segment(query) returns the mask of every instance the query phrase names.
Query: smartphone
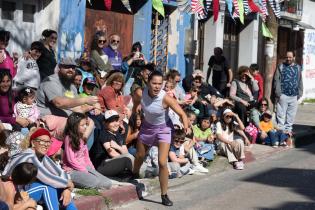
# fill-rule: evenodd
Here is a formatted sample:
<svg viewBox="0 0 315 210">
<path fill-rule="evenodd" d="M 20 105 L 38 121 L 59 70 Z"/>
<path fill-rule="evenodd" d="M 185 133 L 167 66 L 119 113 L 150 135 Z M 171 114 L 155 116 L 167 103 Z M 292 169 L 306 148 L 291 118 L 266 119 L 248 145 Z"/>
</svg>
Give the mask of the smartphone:
<svg viewBox="0 0 315 210">
<path fill-rule="evenodd" d="M 140 52 L 138 51 L 136 52 L 135 53 L 136 58 L 140 58 Z"/>
</svg>

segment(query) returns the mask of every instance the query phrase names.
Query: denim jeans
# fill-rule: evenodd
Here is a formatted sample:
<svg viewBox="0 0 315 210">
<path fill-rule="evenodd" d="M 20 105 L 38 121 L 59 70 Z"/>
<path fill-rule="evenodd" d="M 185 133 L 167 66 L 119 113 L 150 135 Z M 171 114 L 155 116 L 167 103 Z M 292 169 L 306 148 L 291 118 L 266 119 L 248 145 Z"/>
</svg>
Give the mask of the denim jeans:
<svg viewBox="0 0 315 210">
<path fill-rule="evenodd" d="M 278 102 L 277 103 L 277 107 L 276 114 L 277 122 L 279 129 L 284 131 L 291 132 L 292 132 L 292 128 L 297 111 L 298 105 L 298 103 L 297 96 L 287 96 L 283 94 L 281 94 L 281 95 Z"/>
<path fill-rule="evenodd" d="M 268 138 L 267 136 L 264 140 L 266 144 L 272 145 L 276 145 L 276 142 L 280 143 L 280 144 L 284 142 L 288 137 L 288 135 L 283 133 L 282 131 L 270 130 L 272 131 L 267 132 Z"/>
</svg>

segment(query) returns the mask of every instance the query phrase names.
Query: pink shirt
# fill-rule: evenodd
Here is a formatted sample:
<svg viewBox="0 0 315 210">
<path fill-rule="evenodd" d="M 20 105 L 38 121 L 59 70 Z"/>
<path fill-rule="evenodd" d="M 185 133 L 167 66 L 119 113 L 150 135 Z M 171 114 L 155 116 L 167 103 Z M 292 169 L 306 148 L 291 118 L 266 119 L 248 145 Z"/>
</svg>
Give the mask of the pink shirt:
<svg viewBox="0 0 315 210">
<path fill-rule="evenodd" d="M 85 172 L 87 172 L 87 167 L 92 167 L 90 168 L 94 169 L 94 167 L 90 159 L 87 145 L 86 145 L 82 139 L 80 141 L 80 148 L 78 151 L 74 151 L 71 146 L 70 143 L 70 139 L 67 135 L 64 141 L 64 149 L 63 164 L 63 169 L 68 172 L 75 170 Z"/>
<path fill-rule="evenodd" d="M 12 59 L 7 51 L 5 51 L 6 55 L 6 59 L 1 63 L 0 64 L 0 68 L 1 68 L 9 69 L 10 71 L 10 73 L 11 75 L 13 79 L 16 74 L 16 69 L 14 68 L 14 64 L 13 59 Z"/>
</svg>

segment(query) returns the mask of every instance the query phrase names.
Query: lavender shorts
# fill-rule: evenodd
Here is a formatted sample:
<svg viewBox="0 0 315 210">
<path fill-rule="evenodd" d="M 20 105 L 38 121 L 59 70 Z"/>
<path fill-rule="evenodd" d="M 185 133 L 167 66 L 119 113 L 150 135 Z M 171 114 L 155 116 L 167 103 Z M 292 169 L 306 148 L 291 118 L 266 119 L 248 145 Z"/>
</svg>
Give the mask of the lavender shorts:
<svg viewBox="0 0 315 210">
<path fill-rule="evenodd" d="M 172 122 L 170 121 L 165 124 L 154 125 L 150 124 L 145 121 L 143 121 L 140 129 L 138 139 L 144 144 L 148 146 L 157 146 L 159 142 L 171 143 L 173 126 Z"/>
</svg>

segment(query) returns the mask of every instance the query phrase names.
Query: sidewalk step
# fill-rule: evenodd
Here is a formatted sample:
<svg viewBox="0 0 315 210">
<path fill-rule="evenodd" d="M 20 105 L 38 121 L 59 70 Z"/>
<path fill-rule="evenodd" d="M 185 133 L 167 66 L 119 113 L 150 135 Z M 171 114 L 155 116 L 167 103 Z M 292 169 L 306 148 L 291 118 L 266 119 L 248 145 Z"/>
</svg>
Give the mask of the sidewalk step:
<svg viewBox="0 0 315 210">
<path fill-rule="evenodd" d="M 101 196 L 83 196 L 78 198 L 75 202 L 76 205 L 79 210 L 109 210 L 113 208 L 111 207 L 119 206 L 139 199 L 137 194 L 136 187 L 131 185 L 129 186 L 122 186 L 110 189 L 110 190 L 103 191 L 101 192 Z"/>
</svg>

